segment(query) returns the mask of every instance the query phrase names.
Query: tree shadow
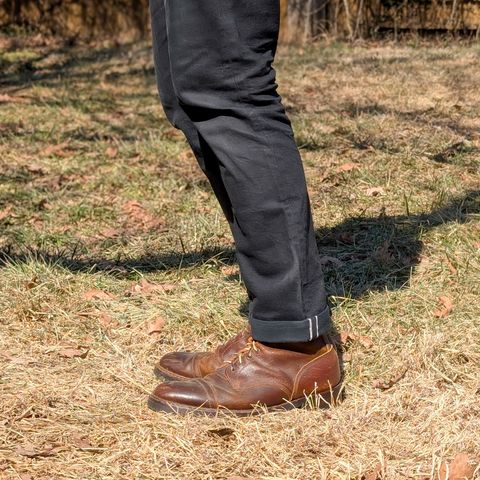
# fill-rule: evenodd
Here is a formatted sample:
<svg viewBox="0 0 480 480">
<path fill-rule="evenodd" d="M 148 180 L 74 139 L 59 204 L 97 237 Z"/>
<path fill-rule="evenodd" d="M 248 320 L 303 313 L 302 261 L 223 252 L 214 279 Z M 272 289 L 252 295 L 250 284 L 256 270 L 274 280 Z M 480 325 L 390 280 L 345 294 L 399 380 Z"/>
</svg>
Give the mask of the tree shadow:
<svg viewBox="0 0 480 480">
<path fill-rule="evenodd" d="M 341 297 L 359 298 L 368 292 L 399 289 L 407 285 L 415 266 L 420 262 L 423 245 L 421 238 L 424 233 L 438 226 L 452 222 L 467 223 L 473 214 L 480 214 L 480 190 L 470 190 L 434 208 L 429 212 L 420 214 L 388 215 L 382 214 L 373 217 L 352 217 L 331 228 L 321 228 L 317 230 L 317 240 L 324 267 L 325 281 L 328 294 Z M 220 265 L 235 263 L 234 249 L 219 246 L 192 252 L 178 252 L 174 251 L 128 259 L 109 259 L 101 257 L 83 256 L 76 248 L 55 252 L 38 249 L 31 249 L 18 253 L 7 247 L 0 251 L 0 267 L 11 262 L 15 264 L 29 262 L 33 258 L 48 264 L 54 264 L 73 272 L 95 273 L 101 272 L 121 278 L 137 277 L 139 273 L 149 273 L 159 271 L 172 271 L 184 268 L 190 268 L 213 262 Z M 228 275 L 229 280 L 239 280 L 238 275 Z M 246 304 L 240 310 L 245 314 Z"/>
<path fill-rule="evenodd" d="M 106 61 L 127 56 L 132 47 L 132 43 L 127 43 L 110 47 L 98 48 L 89 48 L 85 46 L 76 47 L 67 42 L 55 45 L 33 48 L 40 53 L 35 57 L 10 61 L 3 59 L 0 74 L 0 87 L 12 87 L 13 91 L 22 89 L 36 83 L 40 83 L 44 86 L 55 87 L 61 79 L 80 80 L 91 80 L 111 68 Z M 11 52 L 24 50 L 21 44 L 10 49 Z M 79 68 L 92 65 L 96 66 L 88 71 L 79 71 Z M 116 78 L 120 75 L 129 74 L 129 71 L 122 74 L 114 72 L 107 74 Z M 153 77 L 153 66 L 146 72 Z M 47 66 L 41 63 L 50 61 Z M 100 66 L 100 62 L 105 65 Z"/>
</svg>

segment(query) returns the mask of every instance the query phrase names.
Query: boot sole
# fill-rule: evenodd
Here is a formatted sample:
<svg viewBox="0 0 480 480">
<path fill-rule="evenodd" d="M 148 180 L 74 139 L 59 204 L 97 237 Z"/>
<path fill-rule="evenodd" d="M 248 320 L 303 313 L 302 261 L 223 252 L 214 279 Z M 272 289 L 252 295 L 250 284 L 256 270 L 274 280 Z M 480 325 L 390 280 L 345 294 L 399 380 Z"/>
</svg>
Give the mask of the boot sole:
<svg viewBox="0 0 480 480">
<path fill-rule="evenodd" d="M 200 416 L 216 416 L 220 413 L 241 417 L 256 415 L 268 412 L 281 412 L 304 407 L 311 402 L 310 398 L 305 396 L 291 401 L 268 407 L 259 405 L 250 409 L 232 410 L 223 407 L 213 408 L 198 406 L 198 407 L 172 402 L 168 402 L 150 394 L 148 401 L 148 407 L 155 412 L 173 413 L 181 415 L 185 415 L 189 413 Z M 329 390 L 313 395 L 316 401 L 313 407 L 319 409 L 325 409 L 335 405 L 341 402 L 343 395 L 342 382 L 339 382 L 336 386 Z"/>
</svg>

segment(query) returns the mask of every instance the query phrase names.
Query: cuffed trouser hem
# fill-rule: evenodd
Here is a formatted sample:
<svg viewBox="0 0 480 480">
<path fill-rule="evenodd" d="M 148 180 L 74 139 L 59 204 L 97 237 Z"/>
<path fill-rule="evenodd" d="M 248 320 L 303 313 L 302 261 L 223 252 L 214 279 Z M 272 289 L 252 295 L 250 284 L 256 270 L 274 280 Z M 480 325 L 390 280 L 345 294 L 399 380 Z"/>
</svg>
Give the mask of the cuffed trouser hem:
<svg viewBox="0 0 480 480">
<path fill-rule="evenodd" d="M 328 306 L 318 314 L 300 321 L 272 321 L 262 320 L 251 317 L 249 320 L 253 339 L 262 342 L 275 343 L 298 342 L 304 342 L 311 341 L 330 331 L 332 326 L 330 310 Z"/>
</svg>

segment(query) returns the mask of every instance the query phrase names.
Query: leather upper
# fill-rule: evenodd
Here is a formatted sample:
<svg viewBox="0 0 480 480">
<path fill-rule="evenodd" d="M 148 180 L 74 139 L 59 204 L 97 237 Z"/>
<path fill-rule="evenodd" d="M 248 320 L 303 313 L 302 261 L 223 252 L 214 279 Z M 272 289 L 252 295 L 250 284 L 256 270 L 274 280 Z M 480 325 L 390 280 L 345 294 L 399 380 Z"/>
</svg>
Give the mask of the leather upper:
<svg viewBox="0 0 480 480">
<path fill-rule="evenodd" d="M 315 392 L 321 393 L 329 390 L 339 384 L 341 377 L 337 353 L 333 345 L 327 344 L 314 354 L 307 354 L 276 348 L 271 348 L 258 342 L 251 341 L 232 360 L 204 377 L 185 381 L 174 381 L 160 384 L 155 390 L 152 396 L 164 401 L 196 407 L 216 408 L 221 407 L 231 410 L 251 409 L 253 405 L 260 403 L 267 406 L 273 406 L 300 398 Z"/>
<path fill-rule="evenodd" d="M 213 372 L 233 356 L 239 350 L 245 345 L 250 335 L 249 329 L 241 332 L 224 344 L 220 345 L 212 352 L 174 352 L 164 355 L 159 361 L 156 366 L 158 370 L 173 374 L 175 376 L 189 378 L 196 378 L 203 377 Z"/>
</svg>

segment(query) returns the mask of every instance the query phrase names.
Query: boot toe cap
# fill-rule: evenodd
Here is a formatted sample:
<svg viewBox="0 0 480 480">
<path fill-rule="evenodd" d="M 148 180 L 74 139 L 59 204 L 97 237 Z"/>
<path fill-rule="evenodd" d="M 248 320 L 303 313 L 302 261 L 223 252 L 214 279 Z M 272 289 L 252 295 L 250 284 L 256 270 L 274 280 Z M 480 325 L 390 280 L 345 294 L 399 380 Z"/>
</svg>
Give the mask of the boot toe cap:
<svg viewBox="0 0 480 480">
<path fill-rule="evenodd" d="M 151 396 L 155 400 L 172 404 L 184 405 L 192 407 L 200 407 L 208 403 L 208 398 L 199 381 L 193 380 L 189 381 L 174 381 L 161 383 L 156 387 Z"/>
</svg>

